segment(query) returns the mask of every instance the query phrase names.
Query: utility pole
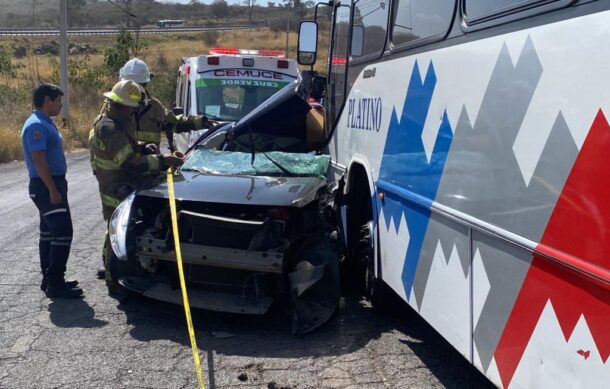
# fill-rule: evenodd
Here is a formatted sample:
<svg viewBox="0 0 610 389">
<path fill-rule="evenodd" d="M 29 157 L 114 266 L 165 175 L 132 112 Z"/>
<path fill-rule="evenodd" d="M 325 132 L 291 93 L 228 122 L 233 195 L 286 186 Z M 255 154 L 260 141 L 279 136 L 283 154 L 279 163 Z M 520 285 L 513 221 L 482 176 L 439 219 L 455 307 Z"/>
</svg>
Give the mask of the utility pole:
<svg viewBox="0 0 610 389">
<path fill-rule="evenodd" d="M 286 46 L 285 50 L 287 59 L 289 56 L 289 40 L 290 26 L 291 8 L 291 4 L 292 0 L 288 0 L 286 1 L 287 7 L 287 15 L 286 36 Z"/>
<path fill-rule="evenodd" d="M 59 5 L 60 3 L 60 89 L 64 92 L 63 99 L 63 105 L 61 113 L 62 120 L 64 125 L 67 125 L 69 121 L 69 100 L 68 77 L 68 53 L 67 30 L 67 0 L 60 0 Z"/>
</svg>

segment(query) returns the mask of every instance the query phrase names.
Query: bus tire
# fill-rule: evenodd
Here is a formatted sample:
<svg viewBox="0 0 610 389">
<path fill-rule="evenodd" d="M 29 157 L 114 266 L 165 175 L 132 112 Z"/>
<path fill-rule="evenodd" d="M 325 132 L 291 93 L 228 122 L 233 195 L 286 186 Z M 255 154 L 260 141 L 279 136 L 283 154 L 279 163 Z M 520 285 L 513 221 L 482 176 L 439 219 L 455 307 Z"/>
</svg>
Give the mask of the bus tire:
<svg viewBox="0 0 610 389">
<path fill-rule="evenodd" d="M 385 312 L 387 309 L 387 287 L 383 281 L 375 273 L 375 251 L 374 240 L 372 236 L 373 232 L 373 221 L 369 221 L 360 228 L 359 251 L 359 258 L 364 269 L 364 285 L 366 297 L 374 308 L 379 311 Z"/>
</svg>

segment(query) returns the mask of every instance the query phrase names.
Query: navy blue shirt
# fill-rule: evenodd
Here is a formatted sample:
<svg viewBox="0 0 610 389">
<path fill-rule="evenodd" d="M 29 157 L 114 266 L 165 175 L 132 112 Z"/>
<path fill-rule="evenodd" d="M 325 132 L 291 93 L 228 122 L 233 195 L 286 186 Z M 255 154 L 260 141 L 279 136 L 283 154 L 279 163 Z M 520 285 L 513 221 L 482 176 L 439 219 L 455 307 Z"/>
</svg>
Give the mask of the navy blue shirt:
<svg viewBox="0 0 610 389">
<path fill-rule="evenodd" d="M 51 119 L 43 113 L 38 111 L 33 111 L 32 115 L 25 122 L 21 133 L 23 152 L 28 171 L 30 177 L 39 177 L 32 159 L 32 152 L 37 151 L 46 151 L 46 159 L 52 176 L 66 175 L 67 167 L 63 145 L 63 138 L 55 125 Z"/>
</svg>

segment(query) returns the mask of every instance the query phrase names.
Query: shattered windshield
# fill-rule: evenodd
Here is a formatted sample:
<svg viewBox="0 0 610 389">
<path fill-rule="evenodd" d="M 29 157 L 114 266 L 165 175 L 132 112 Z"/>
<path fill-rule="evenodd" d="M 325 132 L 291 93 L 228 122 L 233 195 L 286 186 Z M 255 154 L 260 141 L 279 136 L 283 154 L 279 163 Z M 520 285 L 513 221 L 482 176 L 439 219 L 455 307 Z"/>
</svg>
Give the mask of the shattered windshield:
<svg viewBox="0 0 610 389">
<path fill-rule="evenodd" d="M 254 165 L 252 163 L 252 154 L 247 152 L 225 151 L 211 150 L 202 148 L 194 150 L 182 166 L 182 170 L 191 170 L 209 174 L 228 175 L 271 176 L 286 176 L 285 172 L 277 165 L 281 166 L 290 172 L 292 176 L 310 177 L 323 176 L 328 169 L 330 157 L 326 155 L 318 155 L 302 153 L 290 153 L 278 151 L 273 151 L 265 153 L 255 153 Z"/>
</svg>

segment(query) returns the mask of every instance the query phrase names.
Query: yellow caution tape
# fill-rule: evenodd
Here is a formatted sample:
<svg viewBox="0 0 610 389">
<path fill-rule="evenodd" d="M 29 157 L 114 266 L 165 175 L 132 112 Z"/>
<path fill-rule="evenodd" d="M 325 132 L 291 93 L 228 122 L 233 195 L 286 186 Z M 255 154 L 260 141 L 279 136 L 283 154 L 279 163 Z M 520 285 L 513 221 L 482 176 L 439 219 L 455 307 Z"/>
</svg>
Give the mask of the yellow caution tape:
<svg viewBox="0 0 610 389">
<path fill-rule="evenodd" d="M 167 182 L 169 195 L 170 211 L 177 263 L 185 313 L 191 345 L 195 368 L 200 389 L 205 389 L 204 379 L 194 330 L 189 303 L 185 281 L 180 245 L 178 229 L 176 206 L 173 179 L 173 172 L 171 168 L 167 172 Z"/>
</svg>

